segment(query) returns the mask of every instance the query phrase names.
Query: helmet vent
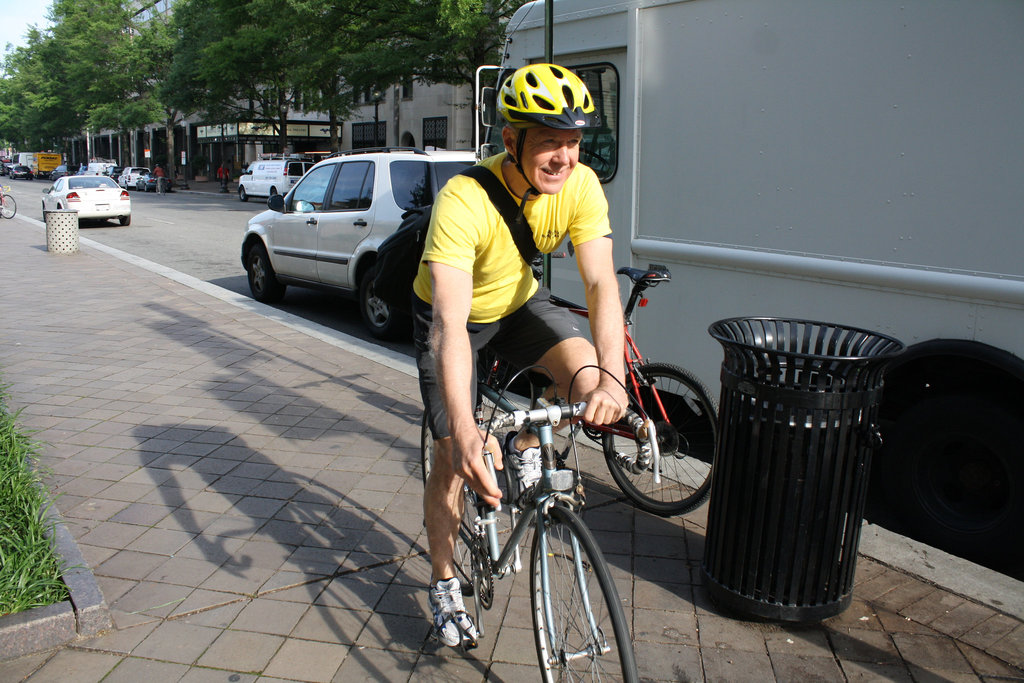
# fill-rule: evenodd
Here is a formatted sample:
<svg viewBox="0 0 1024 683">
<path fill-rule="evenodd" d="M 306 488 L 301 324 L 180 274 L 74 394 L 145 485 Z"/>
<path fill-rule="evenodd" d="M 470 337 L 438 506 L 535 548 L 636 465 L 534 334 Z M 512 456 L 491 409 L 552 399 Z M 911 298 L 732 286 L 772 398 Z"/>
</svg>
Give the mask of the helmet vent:
<svg viewBox="0 0 1024 683">
<path fill-rule="evenodd" d="M 567 85 L 563 84 L 562 87 L 562 96 L 564 101 L 572 107 L 575 108 L 576 104 L 574 94 L 571 88 Z"/>
<path fill-rule="evenodd" d="M 537 106 L 545 110 L 554 112 L 558 110 L 557 106 L 552 102 L 544 98 L 534 95 L 532 99 Z"/>
<path fill-rule="evenodd" d="M 535 88 L 539 87 L 539 82 L 535 75 L 531 72 L 526 74 L 526 80 L 530 87 Z"/>
</svg>

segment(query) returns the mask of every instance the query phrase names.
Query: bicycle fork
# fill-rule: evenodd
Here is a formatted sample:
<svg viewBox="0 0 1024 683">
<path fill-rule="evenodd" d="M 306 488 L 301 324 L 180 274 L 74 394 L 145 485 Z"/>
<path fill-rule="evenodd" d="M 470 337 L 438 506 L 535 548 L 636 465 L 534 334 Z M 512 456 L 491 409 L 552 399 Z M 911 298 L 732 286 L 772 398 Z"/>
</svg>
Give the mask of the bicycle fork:
<svg viewBox="0 0 1024 683">
<path fill-rule="evenodd" d="M 587 571 L 582 562 L 578 539 L 575 534 L 570 534 L 575 576 L 590 632 L 587 646 L 582 651 L 570 652 L 566 650 L 554 623 L 554 610 L 551 601 L 550 569 L 548 562 L 549 557 L 547 527 L 544 518 L 537 524 L 538 542 L 538 551 L 540 555 L 540 573 L 544 606 L 546 636 L 551 656 L 559 658 L 564 662 L 587 658 L 591 659 L 610 652 L 611 647 L 597 623 L 592 610 L 587 579 Z"/>
</svg>

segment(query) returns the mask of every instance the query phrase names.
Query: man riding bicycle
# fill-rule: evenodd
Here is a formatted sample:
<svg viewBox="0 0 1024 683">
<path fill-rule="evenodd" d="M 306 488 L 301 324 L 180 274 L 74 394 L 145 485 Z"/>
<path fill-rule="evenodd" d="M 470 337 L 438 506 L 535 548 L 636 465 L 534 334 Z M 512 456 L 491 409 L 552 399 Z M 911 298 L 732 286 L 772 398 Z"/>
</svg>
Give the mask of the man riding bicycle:
<svg viewBox="0 0 1024 683">
<path fill-rule="evenodd" d="M 551 253 L 568 234 L 573 244 L 586 295 L 593 346 L 584 336 L 569 312 L 550 303 L 521 255 L 501 214 L 477 180 L 457 175 L 438 193 L 414 290 L 414 337 L 422 398 L 435 444 L 435 459 L 425 489 L 424 512 L 432 569 L 430 594 L 435 638 L 452 647 L 476 639 L 476 628 L 465 611 L 453 558 L 462 505 L 463 481 L 494 506 L 502 496 L 482 457 L 485 436 L 477 427 L 474 416 L 476 354 L 486 347 L 519 368 L 539 363 L 550 370 L 562 396 L 573 381 L 572 401 L 587 400 L 585 420 L 603 425 L 615 422 L 623 416 L 628 399 L 622 385 L 623 322 L 612 252 L 607 201 L 594 171 L 578 162 L 583 129 L 599 125 L 594 103 L 584 83 L 572 72 L 552 64 L 534 64 L 519 69 L 502 84 L 497 108 L 506 121 L 501 137 L 507 151 L 480 162 L 503 182 L 520 203 L 539 251 Z M 540 476 L 536 436 L 526 433 L 506 437 L 504 455 L 511 467 Z M 501 450 L 493 436 L 489 448 L 501 469 Z M 597 364 L 607 373 L 592 368 L 575 375 L 580 368 Z"/>
</svg>

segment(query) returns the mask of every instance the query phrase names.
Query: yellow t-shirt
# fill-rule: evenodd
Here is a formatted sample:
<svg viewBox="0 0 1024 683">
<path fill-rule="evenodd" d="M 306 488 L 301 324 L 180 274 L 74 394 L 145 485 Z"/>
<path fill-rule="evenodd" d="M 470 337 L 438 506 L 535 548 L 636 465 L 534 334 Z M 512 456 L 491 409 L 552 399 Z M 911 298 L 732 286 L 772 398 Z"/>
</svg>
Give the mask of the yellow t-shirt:
<svg viewBox="0 0 1024 683">
<path fill-rule="evenodd" d="M 538 286 L 530 268 L 522 259 L 507 225 L 481 185 L 469 176 L 455 175 L 440 191 L 434 204 L 423 257 L 414 285 L 415 294 L 428 303 L 432 302 L 430 274 L 426 262 L 432 261 L 455 267 L 473 275 L 473 297 L 469 321 L 480 323 L 492 322 L 513 313 L 534 294 Z M 609 234 L 608 204 L 596 175 L 589 167 L 578 163 L 559 193 L 552 195 L 543 194 L 527 203 L 524 214 L 532 230 L 536 245 L 541 252 L 550 253 L 560 245 L 567 233 L 575 246 Z M 503 153 L 480 162 L 502 180 L 501 165 L 507 155 Z"/>
</svg>

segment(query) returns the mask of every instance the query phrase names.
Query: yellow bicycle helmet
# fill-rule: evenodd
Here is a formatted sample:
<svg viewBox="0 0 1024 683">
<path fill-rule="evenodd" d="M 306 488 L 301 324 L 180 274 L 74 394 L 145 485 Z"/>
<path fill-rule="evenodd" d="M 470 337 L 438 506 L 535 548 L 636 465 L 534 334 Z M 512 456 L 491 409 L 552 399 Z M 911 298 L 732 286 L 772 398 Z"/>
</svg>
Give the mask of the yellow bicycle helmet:
<svg viewBox="0 0 1024 683">
<path fill-rule="evenodd" d="M 589 128 L 599 125 L 599 118 L 592 98 L 585 84 L 577 75 L 565 68 L 552 64 L 539 63 L 519 68 L 504 81 L 498 96 L 498 110 L 509 124 L 520 129 L 542 126 L 559 129 Z"/>
</svg>

